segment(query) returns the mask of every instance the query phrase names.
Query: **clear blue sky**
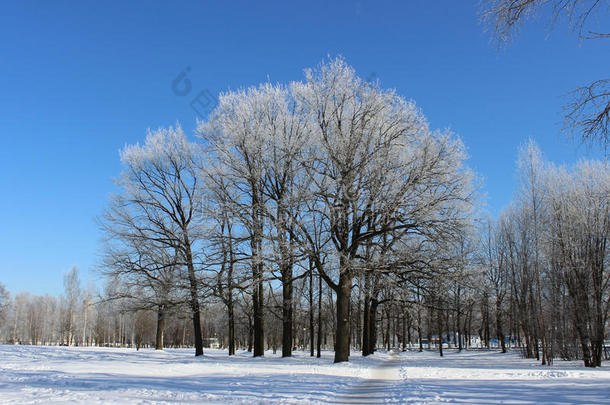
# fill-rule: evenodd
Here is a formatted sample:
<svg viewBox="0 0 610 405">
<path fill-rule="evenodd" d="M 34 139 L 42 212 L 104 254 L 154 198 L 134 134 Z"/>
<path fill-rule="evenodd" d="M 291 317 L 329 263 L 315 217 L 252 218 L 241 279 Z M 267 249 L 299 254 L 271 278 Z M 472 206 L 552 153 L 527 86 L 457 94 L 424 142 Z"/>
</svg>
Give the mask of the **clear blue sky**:
<svg viewBox="0 0 610 405">
<path fill-rule="evenodd" d="M 302 69 L 317 65 L 325 56 L 342 54 L 361 76 L 378 78 L 384 87 L 390 87 L 419 104 L 434 128 L 450 128 L 462 136 L 471 156 L 469 163 L 484 179 L 490 213 L 495 214 L 509 201 L 515 185 L 515 161 L 518 146 L 530 136 L 537 141 L 548 159 L 569 163 L 589 154 L 586 149 L 566 141 L 559 133 L 562 105 L 569 90 L 606 75 L 610 60 L 607 41 L 581 42 L 561 24 L 550 32 L 545 18 L 526 25 L 510 48 L 498 52 L 478 22 L 476 1 L 423 0 L 404 2 L 355 1 L 261 2 L 208 2 L 181 4 L 162 2 L 4 2 L 0 20 L 0 188 L 3 192 L 0 201 L 0 280 L 14 293 L 25 289 L 37 294 L 62 292 L 62 274 L 77 264 L 84 280 L 93 280 L 100 236 L 93 219 L 100 214 L 113 187 L 111 179 L 120 173 L 118 150 L 126 144 L 142 141 L 147 129 L 179 123 L 192 135 L 197 115 L 188 103 L 201 91 L 217 92 L 256 84 L 267 79 L 282 82 L 303 78 Z M 188 66 L 192 91 L 182 98 L 172 92 L 172 80 Z"/>
</svg>

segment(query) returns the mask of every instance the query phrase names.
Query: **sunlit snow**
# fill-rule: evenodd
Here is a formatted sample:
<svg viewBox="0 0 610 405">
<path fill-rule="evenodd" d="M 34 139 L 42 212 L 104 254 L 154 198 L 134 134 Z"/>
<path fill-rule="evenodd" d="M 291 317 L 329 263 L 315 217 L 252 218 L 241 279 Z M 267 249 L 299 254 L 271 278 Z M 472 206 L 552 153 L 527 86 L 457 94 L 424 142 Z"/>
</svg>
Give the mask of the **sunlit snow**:
<svg viewBox="0 0 610 405">
<path fill-rule="evenodd" d="M 379 352 L 365 359 L 353 352 L 349 363 L 332 364 L 332 352 L 324 352 L 321 359 L 310 358 L 308 353 L 299 352 L 292 358 L 282 359 L 279 354 L 266 353 L 265 358 L 253 358 L 246 351 L 229 358 L 224 350 L 207 350 L 204 356 L 196 358 L 189 349 L 170 349 L 155 351 L 151 349 L 47 347 L 1 345 L 0 350 L 0 404 L 48 404 L 71 403 L 94 404 L 210 404 L 231 403 L 254 404 L 284 403 L 293 404 L 324 403 L 386 403 L 543 404 L 610 404 L 610 367 L 586 369 L 578 362 L 556 361 L 552 367 L 540 366 L 536 361 L 523 359 L 516 352 L 505 354 L 481 351 L 449 352 L 442 359 L 434 352 L 406 352 L 395 355 Z"/>
</svg>

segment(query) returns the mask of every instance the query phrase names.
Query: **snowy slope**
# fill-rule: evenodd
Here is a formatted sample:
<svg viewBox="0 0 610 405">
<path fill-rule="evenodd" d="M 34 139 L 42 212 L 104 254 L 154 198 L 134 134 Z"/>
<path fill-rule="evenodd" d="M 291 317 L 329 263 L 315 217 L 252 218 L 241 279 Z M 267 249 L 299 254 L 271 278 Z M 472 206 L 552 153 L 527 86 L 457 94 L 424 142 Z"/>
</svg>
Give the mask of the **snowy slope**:
<svg viewBox="0 0 610 405">
<path fill-rule="evenodd" d="M 268 353 L 264 359 L 253 359 L 248 352 L 230 358 L 222 350 L 207 350 L 203 358 L 194 358 L 192 350 L 166 350 L 162 351 L 107 348 L 38 347 L 2 345 L 0 349 L 0 404 L 107 404 L 147 404 L 240 403 L 245 404 L 371 403 L 379 402 L 400 403 L 535 404 L 610 404 L 610 369 L 607 365 L 599 369 L 584 369 L 579 362 L 558 362 L 552 367 L 541 367 L 534 361 L 522 359 L 516 354 L 481 352 L 447 353 L 443 359 L 433 352 L 408 352 L 393 356 L 381 352 L 365 359 L 355 353 L 348 364 L 332 364 L 332 353 L 326 351 L 321 359 L 310 358 L 307 353 L 297 352 L 295 358 L 287 359 Z"/>
</svg>

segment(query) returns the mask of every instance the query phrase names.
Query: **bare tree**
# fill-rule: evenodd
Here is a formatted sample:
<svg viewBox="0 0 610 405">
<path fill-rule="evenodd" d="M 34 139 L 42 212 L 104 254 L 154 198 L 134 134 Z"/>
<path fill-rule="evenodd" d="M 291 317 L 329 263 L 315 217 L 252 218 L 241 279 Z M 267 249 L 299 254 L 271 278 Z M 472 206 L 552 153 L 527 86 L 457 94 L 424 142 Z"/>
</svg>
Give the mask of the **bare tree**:
<svg viewBox="0 0 610 405">
<path fill-rule="evenodd" d="M 294 281 L 305 276 L 306 274 L 295 275 L 295 264 L 301 253 L 297 250 L 298 212 L 305 206 L 304 201 L 308 196 L 307 181 L 301 164 L 306 138 L 309 134 L 307 123 L 303 118 L 303 113 L 294 101 L 289 99 L 289 93 L 285 91 L 276 96 L 268 115 L 274 118 L 269 125 L 269 132 L 263 147 L 264 176 L 263 193 L 266 197 L 265 214 L 273 228 L 267 237 L 274 246 L 274 256 L 282 286 L 282 357 L 292 356 L 293 336 Z"/>
<path fill-rule="evenodd" d="M 601 32 L 609 27 L 591 28 L 592 21 L 607 21 L 607 15 L 610 10 L 610 3 L 606 0 L 486 0 L 481 11 L 482 19 L 492 31 L 494 39 L 501 45 L 509 43 L 517 30 L 524 21 L 544 11 L 551 12 L 551 26 L 555 26 L 561 19 L 567 19 L 568 25 L 582 39 L 591 39 L 610 38 L 610 32 Z M 610 118 L 610 79 L 603 78 L 573 91 L 573 101 L 564 108 L 565 125 L 564 130 L 571 136 L 578 131 L 583 141 L 587 143 L 599 143 L 605 152 L 609 144 Z"/>
<path fill-rule="evenodd" d="M 581 87 L 573 91 L 573 101 L 565 107 L 565 128 L 571 135 L 579 128 L 583 141 L 590 143 L 599 142 L 603 149 L 607 150 L 610 140 L 610 79 L 600 79 L 586 86 Z"/>
<path fill-rule="evenodd" d="M 106 299 L 117 300 L 123 300 L 127 306 L 125 310 L 136 312 L 143 310 L 150 310 L 156 312 L 157 316 L 155 349 L 160 350 L 164 348 L 163 339 L 167 318 L 173 312 L 181 308 L 188 300 L 182 293 L 185 288 L 180 288 L 182 282 L 179 264 L 181 260 L 176 249 L 159 244 L 147 238 L 141 238 L 139 229 L 126 229 L 115 223 L 117 217 L 112 215 L 108 212 L 103 223 L 103 227 L 108 238 L 103 255 L 103 265 L 101 269 L 102 274 L 115 282 L 117 288 L 111 291 Z M 115 213 L 119 210 L 129 208 L 125 206 L 113 208 Z M 124 218 L 128 213 L 123 212 L 121 217 Z"/>
<path fill-rule="evenodd" d="M 542 364 L 551 364 L 556 355 L 567 359 L 582 358 L 586 366 L 595 367 L 601 364 L 605 325 L 608 321 L 610 277 L 607 272 L 608 248 L 608 237 L 610 230 L 608 163 L 599 161 L 583 161 L 573 167 L 558 167 L 544 161 L 536 145 L 531 141 L 520 150 L 519 169 L 521 184 L 511 205 L 502 212 L 487 241 L 488 284 L 496 299 L 496 333 L 499 339 L 504 335 L 505 314 L 508 314 L 509 339 L 523 348 L 524 355 L 542 360 Z M 508 308 L 502 308 L 497 300 L 505 294 L 509 297 Z M 482 311 L 483 323 L 488 323 L 486 313 Z"/>
<path fill-rule="evenodd" d="M 533 280 L 535 291 L 536 330 L 541 333 L 542 365 L 550 364 L 552 361 L 548 339 L 548 331 L 543 309 L 542 278 L 543 267 L 542 260 L 542 237 L 541 226 L 545 217 L 544 212 L 545 205 L 543 201 L 543 183 L 544 169 L 541 152 L 535 143 L 530 139 L 527 144 L 519 150 L 518 166 L 521 177 L 521 187 L 518 196 L 522 200 L 521 205 L 527 210 L 527 214 L 531 222 L 531 242 L 533 250 Z"/>
<path fill-rule="evenodd" d="M 243 292 L 250 279 L 242 266 L 249 258 L 248 252 L 244 252 L 244 245 L 248 238 L 239 229 L 238 217 L 233 210 L 236 206 L 232 203 L 237 193 L 226 179 L 215 170 L 203 169 L 203 175 L 210 184 L 206 187 L 209 191 L 208 202 L 206 206 L 206 214 L 214 224 L 208 234 L 208 243 L 205 249 L 210 262 L 216 264 L 210 267 L 210 275 L 208 283 L 215 296 L 219 298 L 226 307 L 227 313 L 228 350 L 230 355 L 234 355 L 236 348 L 236 309 L 238 297 L 238 292 Z"/>
<path fill-rule="evenodd" d="M 208 123 L 202 123 L 197 130 L 209 146 L 209 159 L 217 162 L 216 166 L 220 172 L 211 174 L 212 179 L 221 174 L 233 190 L 237 191 L 236 195 L 227 196 L 230 200 L 233 207 L 232 212 L 238 217 L 240 222 L 249 233 L 253 308 L 253 353 L 255 357 L 264 355 L 264 300 L 264 254 L 263 250 L 265 222 L 265 209 L 263 148 L 266 138 L 272 134 L 276 123 L 274 113 L 277 109 L 283 90 L 268 84 L 259 87 L 220 95 L 218 106 L 211 116 Z"/>
<path fill-rule="evenodd" d="M 73 345 L 76 333 L 76 317 L 79 312 L 77 305 L 80 303 L 81 286 L 77 267 L 73 267 L 70 271 L 64 274 L 64 293 L 62 297 L 62 335 L 62 340 L 68 345 Z"/>
<path fill-rule="evenodd" d="M 502 221 L 507 219 L 501 218 L 498 224 L 492 224 L 490 219 L 487 223 L 487 240 L 483 242 L 486 249 L 486 261 L 485 266 L 487 279 L 495 300 L 495 334 L 504 354 L 506 352 L 506 348 L 504 326 L 504 300 L 507 293 L 508 283 L 508 271 L 506 245 L 501 238 L 505 235 L 498 229 L 502 227 Z"/>
<path fill-rule="evenodd" d="M 610 174 L 607 162 L 581 162 L 571 173 L 564 168 L 554 169 L 550 181 L 549 203 L 552 208 L 551 235 L 551 242 L 557 246 L 564 278 L 572 303 L 574 318 L 574 325 L 580 339 L 583 359 L 586 367 L 601 367 L 604 332 L 610 308 L 610 277 L 607 267 L 610 233 Z"/>
<path fill-rule="evenodd" d="M 0 325 L 3 325 L 7 318 L 10 304 L 11 301 L 9 292 L 4 285 L 0 283 Z"/>
<path fill-rule="evenodd" d="M 128 258 L 126 263 L 141 274 L 146 274 L 147 279 L 153 280 L 153 271 L 168 270 L 172 265 L 186 269 L 184 289 L 188 291 L 195 343 L 195 356 L 203 355 L 203 345 L 201 331 L 200 288 L 195 256 L 198 244 L 201 239 L 201 226 L 196 215 L 200 212 L 201 198 L 200 180 L 198 174 L 200 154 L 194 144 L 188 142 L 180 127 L 170 128 L 149 132 L 143 145 L 138 144 L 125 147 L 121 152 L 121 160 L 124 166 L 124 170 L 117 183 L 122 189 L 122 193 L 114 197 L 111 205 L 105 215 L 106 229 L 113 237 L 130 241 L 130 253 L 136 252 L 135 256 Z M 159 286 L 166 286 L 168 281 L 162 281 Z M 151 252 L 143 251 L 147 248 L 153 248 Z M 142 260 L 152 262 L 142 264 Z"/>
</svg>

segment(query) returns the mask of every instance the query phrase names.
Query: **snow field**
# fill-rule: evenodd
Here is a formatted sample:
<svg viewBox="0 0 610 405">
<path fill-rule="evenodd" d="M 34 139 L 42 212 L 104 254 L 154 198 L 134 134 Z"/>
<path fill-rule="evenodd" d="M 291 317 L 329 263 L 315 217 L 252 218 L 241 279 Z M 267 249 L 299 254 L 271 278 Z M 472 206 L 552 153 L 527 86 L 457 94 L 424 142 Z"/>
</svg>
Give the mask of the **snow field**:
<svg viewBox="0 0 610 405">
<path fill-rule="evenodd" d="M 430 404 L 439 403 L 492 404 L 610 404 L 610 366 L 587 370 L 578 362 L 556 361 L 552 367 L 542 367 L 535 361 L 520 358 L 517 353 L 505 354 L 481 351 L 447 352 L 443 359 L 433 352 L 406 352 L 395 355 L 379 352 L 365 359 L 355 352 L 348 363 L 332 364 L 333 352 L 324 352 L 321 359 L 310 358 L 308 353 L 296 352 L 293 358 L 282 359 L 279 354 L 266 353 L 265 358 L 253 358 L 245 351 L 229 358 L 225 351 L 208 349 L 203 357 L 194 358 L 194 350 L 174 349 L 155 351 L 150 349 L 50 347 L 0 345 L 0 404 L 214 404 L 235 403 L 239 404 L 380 403 Z"/>
</svg>

